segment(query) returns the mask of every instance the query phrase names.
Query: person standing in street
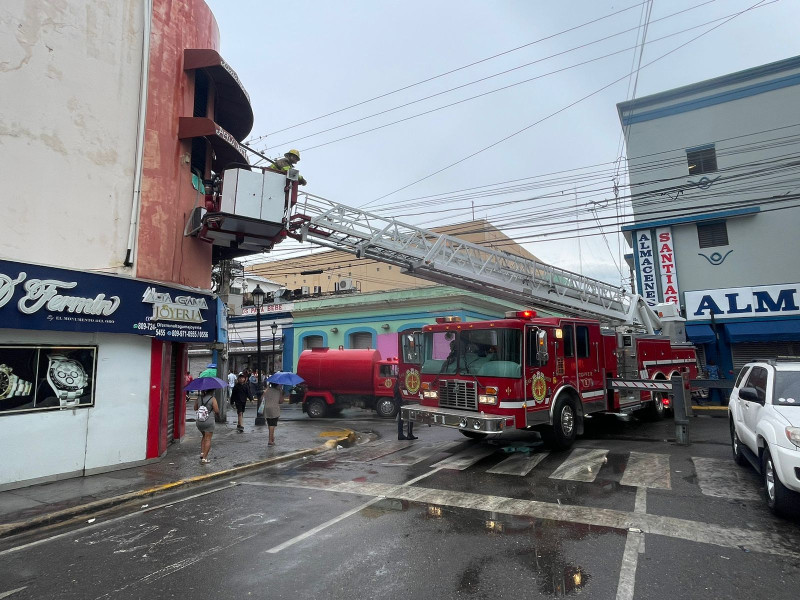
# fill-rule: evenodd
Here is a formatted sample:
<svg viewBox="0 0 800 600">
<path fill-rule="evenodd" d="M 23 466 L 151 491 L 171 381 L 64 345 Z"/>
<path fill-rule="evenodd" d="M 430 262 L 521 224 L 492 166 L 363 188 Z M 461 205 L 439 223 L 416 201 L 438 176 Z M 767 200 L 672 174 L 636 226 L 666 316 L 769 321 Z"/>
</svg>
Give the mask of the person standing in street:
<svg viewBox="0 0 800 600">
<path fill-rule="evenodd" d="M 269 383 L 263 394 L 263 400 L 266 404 L 264 409 L 269 433 L 268 446 L 275 446 L 275 431 L 280 415 L 280 405 L 284 399 L 284 392 L 282 386 L 274 383 Z"/>
<path fill-rule="evenodd" d="M 248 398 L 252 400 L 252 397 L 247 379 L 243 373 L 240 373 L 231 391 L 231 403 L 235 406 L 237 413 L 237 421 L 238 419 L 237 431 L 242 434 L 244 430 L 243 423 L 243 416 Z"/>
<path fill-rule="evenodd" d="M 237 377 L 233 370 L 229 368 L 229 373 L 227 377 L 228 385 L 228 391 L 227 389 L 228 394 L 227 399 L 232 402 L 232 391 L 237 381 Z"/>
<path fill-rule="evenodd" d="M 215 424 L 215 419 L 212 415 L 219 416 L 219 408 L 216 399 L 211 390 L 203 390 L 195 400 L 194 409 L 198 415 L 196 422 L 196 426 L 202 435 L 201 442 L 201 456 L 200 460 L 201 464 L 206 464 L 210 462 L 208 455 L 210 451 L 212 438 Z M 199 415 L 201 406 L 205 408 L 205 420 L 200 420 Z"/>
</svg>

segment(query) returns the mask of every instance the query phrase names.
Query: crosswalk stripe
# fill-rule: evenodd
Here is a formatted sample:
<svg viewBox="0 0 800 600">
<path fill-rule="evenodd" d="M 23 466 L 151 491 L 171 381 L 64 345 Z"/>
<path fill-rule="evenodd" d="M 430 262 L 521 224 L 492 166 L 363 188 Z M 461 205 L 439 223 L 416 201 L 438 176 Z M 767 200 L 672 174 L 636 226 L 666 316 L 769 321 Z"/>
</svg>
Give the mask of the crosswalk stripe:
<svg viewBox="0 0 800 600">
<path fill-rule="evenodd" d="M 494 446 L 489 447 L 480 444 L 475 444 L 456 454 L 430 466 L 433 468 L 452 469 L 463 470 L 492 454 L 497 450 Z"/>
<path fill-rule="evenodd" d="M 639 452 L 631 451 L 622 477 L 620 481 L 621 485 L 646 488 L 671 489 L 670 468 L 670 456 L 665 454 Z"/>
<path fill-rule="evenodd" d="M 698 481 L 701 491 L 705 495 L 715 497 L 746 500 L 759 500 L 761 495 L 759 486 L 753 472 L 738 467 L 731 460 L 691 457 L 694 463 Z"/>
<path fill-rule="evenodd" d="M 452 442 L 443 442 L 416 447 L 410 451 L 404 452 L 390 458 L 381 464 L 389 466 L 409 466 L 417 464 L 436 454 L 446 451 L 463 444 L 462 440 Z"/>
<path fill-rule="evenodd" d="M 595 449 L 577 448 L 571 452 L 567 458 L 549 477 L 553 479 L 571 480 L 575 481 L 590 482 L 594 481 L 601 467 L 606 461 L 607 449 Z"/>
<path fill-rule="evenodd" d="M 516 453 L 502 461 L 486 472 L 488 473 L 521 476 L 525 476 L 545 458 L 548 456 L 549 452 L 541 452 L 528 455 L 521 453 Z"/>
<path fill-rule="evenodd" d="M 344 454 L 339 460 L 342 462 L 368 462 L 395 452 L 402 449 L 409 448 L 412 443 L 407 441 L 390 441 L 383 443 L 377 444 L 370 446 L 365 446 Z"/>
</svg>

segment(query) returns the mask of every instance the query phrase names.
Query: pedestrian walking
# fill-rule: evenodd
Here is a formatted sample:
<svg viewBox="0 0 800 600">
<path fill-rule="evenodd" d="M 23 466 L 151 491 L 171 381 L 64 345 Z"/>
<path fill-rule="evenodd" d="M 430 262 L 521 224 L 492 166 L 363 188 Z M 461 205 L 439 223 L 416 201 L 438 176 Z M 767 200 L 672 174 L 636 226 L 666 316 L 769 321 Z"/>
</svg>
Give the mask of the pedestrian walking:
<svg viewBox="0 0 800 600">
<path fill-rule="evenodd" d="M 184 380 L 184 388 L 190 384 L 193 380 L 193 378 L 189 371 L 186 371 L 186 372 Z M 185 400 L 187 404 L 188 404 L 190 392 L 189 391 L 185 391 Z"/>
<path fill-rule="evenodd" d="M 212 362 L 208 364 L 206 368 L 201 372 L 200 371 L 199 377 L 217 377 L 217 364 Z"/>
<path fill-rule="evenodd" d="M 244 429 L 243 424 L 243 416 L 246 405 L 248 399 L 253 400 L 247 379 L 243 373 L 240 373 L 231 391 L 231 404 L 235 406 L 238 420 L 237 429 L 238 433 L 243 433 Z"/>
<path fill-rule="evenodd" d="M 257 398 L 260 392 L 259 387 L 260 371 L 254 369 L 248 379 L 249 391 L 249 396 L 253 399 Z"/>
<path fill-rule="evenodd" d="M 234 369 L 229 369 L 229 373 L 227 377 L 228 384 L 228 388 L 227 390 L 228 394 L 227 398 L 231 401 L 232 395 L 232 391 L 237 381 L 237 377 L 233 370 Z"/>
<path fill-rule="evenodd" d="M 269 383 L 263 394 L 263 400 L 265 404 L 264 411 L 269 433 L 268 446 L 275 446 L 275 431 L 280 415 L 280 405 L 284 399 L 284 391 L 281 385 L 273 383 Z"/>
<path fill-rule="evenodd" d="M 207 458 L 211 448 L 211 441 L 213 434 L 215 423 L 215 419 L 212 413 L 219 416 L 219 408 L 216 399 L 211 390 L 203 390 L 195 401 L 194 408 L 196 412 L 196 426 L 202 435 L 201 444 L 201 456 L 200 460 L 201 464 L 206 464 L 211 461 Z"/>
</svg>

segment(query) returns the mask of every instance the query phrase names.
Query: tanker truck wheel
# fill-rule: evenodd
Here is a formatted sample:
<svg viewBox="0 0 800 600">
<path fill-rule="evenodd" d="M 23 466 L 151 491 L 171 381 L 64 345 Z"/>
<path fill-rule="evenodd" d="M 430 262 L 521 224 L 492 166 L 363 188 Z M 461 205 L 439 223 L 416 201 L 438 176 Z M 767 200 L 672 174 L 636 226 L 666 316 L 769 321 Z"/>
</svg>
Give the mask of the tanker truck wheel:
<svg viewBox="0 0 800 600">
<path fill-rule="evenodd" d="M 307 403 L 306 411 L 310 418 L 321 418 L 326 416 L 327 412 L 327 405 L 325 401 L 321 398 L 311 398 Z"/>
<path fill-rule="evenodd" d="M 379 417 L 388 419 L 396 417 L 399 409 L 398 405 L 392 398 L 380 398 L 375 405 L 375 409 Z"/>
</svg>

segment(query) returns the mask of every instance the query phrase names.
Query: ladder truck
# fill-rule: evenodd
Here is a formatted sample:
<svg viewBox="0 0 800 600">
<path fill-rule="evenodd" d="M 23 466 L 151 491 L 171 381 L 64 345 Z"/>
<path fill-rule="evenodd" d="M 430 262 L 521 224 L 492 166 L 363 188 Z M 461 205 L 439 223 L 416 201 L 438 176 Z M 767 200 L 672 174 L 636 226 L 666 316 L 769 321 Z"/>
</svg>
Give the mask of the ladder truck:
<svg viewBox="0 0 800 600">
<path fill-rule="evenodd" d="M 654 419 L 661 418 L 669 407 L 669 397 L 655 384 L 683 371 L 696 378 L 698 364 L 693 346 L 685 341 L 684 321 L 674 305 L 659 305 L 655 311 L 640 296 L 613 285 L 544 263 L 407 224 L 308 194 L 296 206 L 287 228 L 294 238 L 397 266 L 412 276 L 565 315 L 539 318 L 534 310 L 511 311 L 502 319 L 462 323 L 456 316 L 441 316 L 420 331 L 401 333 L 399 343 L 398 395 L 405 402 L 401 410 L 404 419 L 458 429 L 467 437 L 480 438 L 510 430 L 536 430 L 558 447 L 567 448 L 582 431 L 585 419 L 600 412 L 621 415 L 645 409 Z M 622 392 L 610 388 L 610 380 L 631 380 L 631 388 Z"/>
</svg>

